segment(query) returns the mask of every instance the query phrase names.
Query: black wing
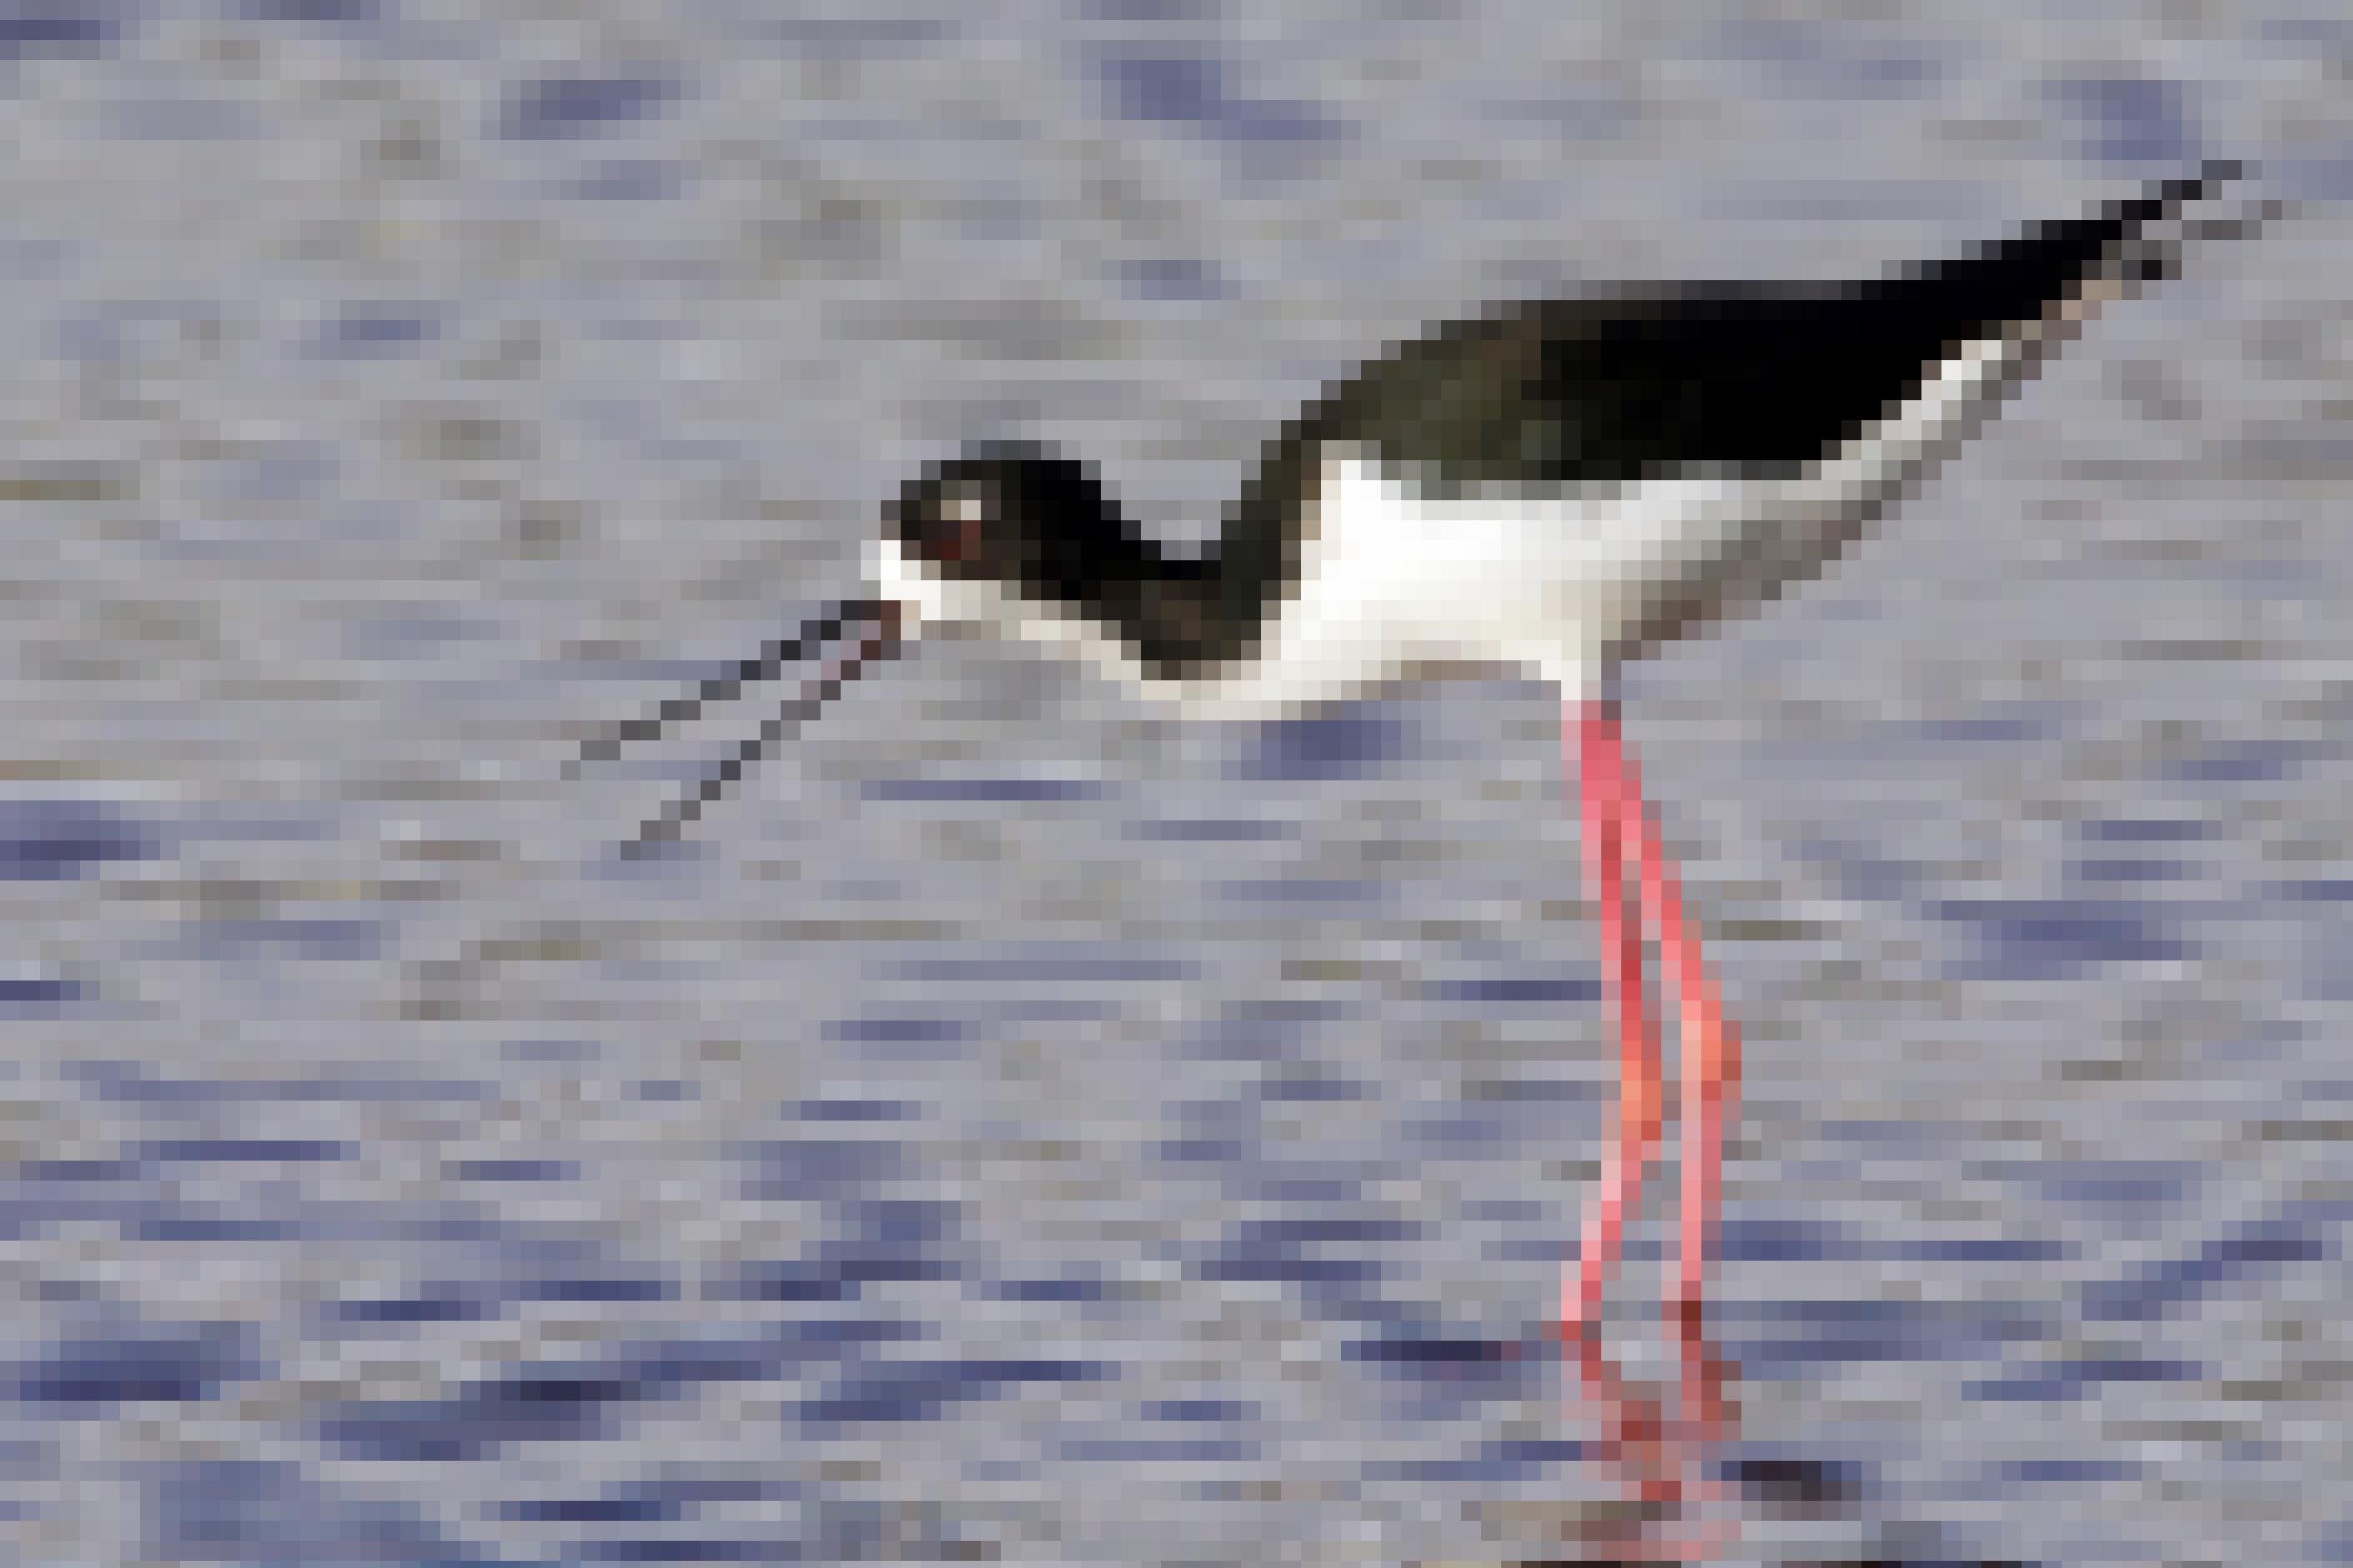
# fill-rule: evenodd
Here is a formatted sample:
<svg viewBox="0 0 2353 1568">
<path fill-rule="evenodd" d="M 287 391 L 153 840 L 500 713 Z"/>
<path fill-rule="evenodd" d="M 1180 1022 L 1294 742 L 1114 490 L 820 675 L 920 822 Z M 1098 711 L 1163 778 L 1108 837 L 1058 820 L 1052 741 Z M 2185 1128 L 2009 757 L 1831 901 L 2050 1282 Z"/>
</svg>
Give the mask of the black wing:
<svg viewBox="0 0 2353 1568">
<path fill-rule="evenodd" d="M 1400 350 L 1305 411 L 1294 429 L 1308 442 L 1366 441 L 1437 486 L 1612 484 L 1694 467 L 1760 473 L 1799 472 L 1916 393 L 1924 378 L 1966 345 L 2035 321 L 2097 280 L 2137 281 L 2144 265 L 2169 258 L 2171 248 L 2143 246 L 2152 229 L 2236 172 L 2222 164 L 2073 220 L 2043 224 L 1949 260 L 1912 265 L 1873 281 L 1822 285 L 1702 284 L 1516 306 L 1450 325 Z"/>
</svg>

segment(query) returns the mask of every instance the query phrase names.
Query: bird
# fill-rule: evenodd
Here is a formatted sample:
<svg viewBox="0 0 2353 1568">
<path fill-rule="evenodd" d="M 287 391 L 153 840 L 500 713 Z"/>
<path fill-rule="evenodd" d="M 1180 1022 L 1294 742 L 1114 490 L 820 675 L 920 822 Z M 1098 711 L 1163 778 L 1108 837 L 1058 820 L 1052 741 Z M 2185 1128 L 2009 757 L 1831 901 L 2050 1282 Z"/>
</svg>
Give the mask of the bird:
<svg viewBox="0 0 2353 1568">
<path fill-rule="evenodd" d="M 1532 673 L 1559 693 L 1565 766 L 1578 778 L 1583 869 L 1598 927 L 1604 998 L 1617 1011 L 1621 1074 L 1616 1125 L 1554 1323 L 1562 1339 L 1592 1344 L 1628 1222 L 1662 1142 L 1665 1092 L 1660 1034 L 1645 988 L 1645 942 L 1654 948 L 1681 1026 L 1677 1112 L 1683 1147 L 1675 1288 L 1662 1304 L 1687 1339 L 1696 1331 L 1717 1229 L 1725 1129 L 1735 1121 L 1742 1073 L 1738 1032 L 1715 987 L 1620 729 L 1618 672 L 1640 656 L 1763 605 L 1833 562 L 2105 305 L 2176 274 L 2191 240 L 2246 233 L 2275 205 L 2208 210 L 2247 170 L 2216 160 L 2071 217 L 2032 224 L 1952 256 L 1843 282 L 1702 281 L 1630 285 L 1501 305 L 1422 331 L 1327 387 L 1271 437 L 1209 548 L 1184 554 L 1154 542 L 1082 460 L 1036 441 L 983 443 L 927 465 L 887 503 L 867 553 L 864 589 L 694 688 L 589 740 L 574 765 L 597 762 L 813 661 L 794 698 L 627 843 L 633 854 L 679 837 L 784 737 L 873 665 L 947 627 L 995 634 L 1089 661 L 1181 717 L 1283 718 L 1466 667 Z"/>
</svg>

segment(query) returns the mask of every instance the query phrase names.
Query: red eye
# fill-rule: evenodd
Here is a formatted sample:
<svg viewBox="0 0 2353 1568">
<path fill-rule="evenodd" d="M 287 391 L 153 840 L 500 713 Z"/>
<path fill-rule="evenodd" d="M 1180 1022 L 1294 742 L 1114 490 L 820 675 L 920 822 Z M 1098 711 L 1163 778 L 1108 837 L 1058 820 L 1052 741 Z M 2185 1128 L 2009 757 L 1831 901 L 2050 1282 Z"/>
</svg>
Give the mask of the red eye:
<svg viewBox="0 0 2353 1568">
<path fill-rule="evenodd" d="M 940 514 L 940 524 L 931 542 L 935 558 L 944 562 L 965 562 L 980 554 L 986 507 L 983 496 L 969 490 L 951 493 L 945 498 Z"/>
</svg>

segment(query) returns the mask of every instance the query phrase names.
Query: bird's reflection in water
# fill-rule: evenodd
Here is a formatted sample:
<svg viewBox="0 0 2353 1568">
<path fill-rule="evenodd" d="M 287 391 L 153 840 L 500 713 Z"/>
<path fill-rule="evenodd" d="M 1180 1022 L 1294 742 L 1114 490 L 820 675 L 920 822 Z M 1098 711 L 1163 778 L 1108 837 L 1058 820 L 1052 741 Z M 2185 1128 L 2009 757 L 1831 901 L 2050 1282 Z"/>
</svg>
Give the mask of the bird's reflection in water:
<svg viewBox="0 0 2353 1568">
<path fill-rule="evenodd" d="M 1597 1431 L 1587 1448 L 1595 1460 L 1613 1472 L 1622 1495 L 1618 1504 L 1587 1510 L 1567 1528 L 1563 1543 L 1579 1555 L 1545 1561 L 1584 1563 L 1694 1563 L 1719 1561 L 1738 1542 L 1740 1498 L 1718 1475 L 1721 1457 L 1736 1438 L 1737 1410 L 1725 1393 L 1735 1369 L 1707 1340 L 1694 1303 L 1669 1316 L 1679 1373 L 1672 1387 L 1646 1387 L 1630 1381 L 1602 1350 L 1598 1332 L 1572 1331 L 1563 1337 L 1564 1354 L 1575 1380 L 1567 1412 L 1572 1427 Z"/>
<path fill-rule="evenodd" d="M 1552 1552 L 1514 1560 L 1514 1568 L 1605 1568 L 1621 1565 L 1748 1561 L 1758 1542 L 1743 1541 L 1754 1521 L 1859 1521 L 1869 1488 L 1862 1467 L 1786 1453 L 1745 1453 L 1736 1394 L 1738 1367 L 1708 1341 L 1697 1312 L 1680 1309 L 1667 1320 L 1677 1367 L 1672 1384 L 1637 1383 L 1602 1351 L 1598 1333 L 1569 1331 L 1560 1339 L 1567 1368 L 1566 1426 L 1583 1435 L 1582 1458 L 1610 1479 L 1619 1495 L 1607 1503 L 1582 1502 L 1551 1523 Z M 1934 1526 L 1885 1521 L 1873 1528 L 1873 1545 L 1845 1555 L 1789 1559 L 1789 1568 L 2023 1568 L 2017 1561 L 1978 1557 L 1954 1551 Z"/>
</svg>

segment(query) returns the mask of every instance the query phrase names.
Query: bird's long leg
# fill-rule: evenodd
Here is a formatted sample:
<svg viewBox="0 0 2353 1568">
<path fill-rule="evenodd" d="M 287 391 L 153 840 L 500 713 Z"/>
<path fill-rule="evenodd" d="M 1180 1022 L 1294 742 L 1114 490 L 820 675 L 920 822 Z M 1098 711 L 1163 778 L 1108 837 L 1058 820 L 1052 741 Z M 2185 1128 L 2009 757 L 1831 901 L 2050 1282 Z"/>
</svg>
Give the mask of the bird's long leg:
<svg viewBox="0 0 2353 1568">
<path fill-rule="evenodd" d="M 1704 963 L 1696 933 L 1686 928 L 1677 876 L 1662 845 L 1658 827 L 1641 795 L 1638 776 L 1612 721 L 1588 728 L 1588 754 L 1597 754 L 1606 778 L 1613 781 L 1622 843 L 1633 857 L 1642 923 L 1660 949 L 1662 965 L 1675 994 L 1683 1029 L 1678 1111 L 1683 1142 L 1678 1290 L 1672 1305 L 1687 1344 L 1698 1340 L 1704 1281 L 1717 1227 L 1724 1126 L 1737 1100 L 1741 1069 L 1737 1031 L 1725 1016 Z"/>
<path fill-rule="evenodd" d="M 1598 1327 L 1603 1291 L 1616 1265 L 1626 1219 L 1639 1200 L 1645 1171 L 1659 1141 L 1663 1095 L 1659 1039 L 1645 1003 L 1641 927 L 1633 921 L 1635 899 L 1626 876 L 1627 782 L 1613 704 L 1596 700 L 1570 717 L 1565 748 L 1579 775 L 1583 857 L 1599 929 L 1604 991 L 1617 1005 L 1621 1027 L 1621 1069 L 1619 1121 L 1613 1143 L 1583 1222 L 1577 1279 L 1562 1312 L 1564 1336 L 1589 1335 Z"/>
</svg>

